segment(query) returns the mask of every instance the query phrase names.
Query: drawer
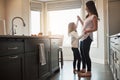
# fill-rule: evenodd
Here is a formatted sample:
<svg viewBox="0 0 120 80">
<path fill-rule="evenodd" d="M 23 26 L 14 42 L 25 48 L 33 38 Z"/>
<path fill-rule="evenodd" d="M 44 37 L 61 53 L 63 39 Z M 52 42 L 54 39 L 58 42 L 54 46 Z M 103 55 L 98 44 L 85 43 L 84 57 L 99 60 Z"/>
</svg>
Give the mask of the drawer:
<svg viewBox="0 0 120 80">
<path fill-rule="evenodd" d="M 120 51 L 120 42 L 119 37 L 112 37 L 110 40 L 111 43 L 109 44 L 118 50 Z"/>
<path fill-rule="evenodd" d="M 24 53 L 24 41 L 20 39 L 3 39 L 1 40 L 0 38 L 0 56 L 2 56 L 14 54 Z"/>
<path fill-rule="evenodd" d="M 25 52 L 27 52 L 36 51 L 38 47 L 38 43 L 41 41 L 38 39 L 26 39 L 25 42 Z"/>
<path fill-rule="evenodd" d="M 26 39 L 25 42 L 25 52 L 32 52 L 40 50 L 38 49 L 39 47 L 37 46 L 41 43 L 44 43 L 46 48 L 47 45 L 47 48 L 50 48 L 50 41 L 51 40 L 47 39 L 42 38 L 44 39 L 41 38 L 37 38 L 35 39 Z"/>
</svg>

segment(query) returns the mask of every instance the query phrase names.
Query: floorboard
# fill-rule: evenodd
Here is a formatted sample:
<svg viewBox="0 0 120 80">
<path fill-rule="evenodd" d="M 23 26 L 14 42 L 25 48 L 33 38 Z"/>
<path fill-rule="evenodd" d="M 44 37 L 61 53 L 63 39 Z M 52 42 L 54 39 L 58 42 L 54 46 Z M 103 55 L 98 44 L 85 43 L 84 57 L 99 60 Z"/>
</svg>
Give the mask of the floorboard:
<svg viewBox="0 0 120 80">
<path fill-rule="evenodd" d="M 76 75 L 73 74 L 72 63 L 72 61 L 64 61 L 64 65 L 62 69 L 60 69 L 60 71 L 56 73 L 52 76 L 51 77 L 49 80 L 110 80 L 114 80 L 112 74 L 108 65 L 100 64 L 96 63 L 92 63 L 92 76 L 93 77 L 89 78 L 82 77 L 79 79 L 76 73 Z"/>
</svg>

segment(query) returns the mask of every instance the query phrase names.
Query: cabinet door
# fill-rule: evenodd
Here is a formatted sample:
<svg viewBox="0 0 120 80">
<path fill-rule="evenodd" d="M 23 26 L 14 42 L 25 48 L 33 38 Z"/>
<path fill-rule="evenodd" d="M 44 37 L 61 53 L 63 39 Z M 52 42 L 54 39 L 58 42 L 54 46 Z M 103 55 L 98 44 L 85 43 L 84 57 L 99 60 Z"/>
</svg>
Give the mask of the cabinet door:
<svg viewBox="0 0 120 80">
<path fill-rule="evenodd" d="M 59 69 L 59 57 L 58 50 L 59 48 L 58 43 L 58 39 L 51 39 L 51 67 L 52 73 L 57 70 Z"/>
<path fill-rule="evenodd" d="M 28 52 L 26 53 L 25 54 L 25 80 L 37 80 L 38 78 L 38 55 L 34 52 Z"/>
<path fill-rule="evenodd" d="M 22 54 L 20 55 L 14 55 L 8 56 L 0 57 L 0 80 L 23 80 L 23 59 L 24 59 Z"/>
<path fill-rule="evenodd" d="M 41 63 L 40 59 L 40 57 L 41 59 L 40 54 L 42 54 L 41 52 L 42 52 L 41 50 L 37 50 L 40 52 L 38 52 L 39 56 L 39 74 L 40 80 L 45 80 L 49 75 L 50 77 L 50 40 L 48 39 L 40 39 L 40 40 L 39 44 L 43 44 L 44 46 L 45 47 L 41 49 L 43 50 L 44 54 L 43 52 L 45 58 L 46 63 L 44 64 Z M 43 56 L 43 55 L 42 55 L 42 56 Z"/>
</svg>

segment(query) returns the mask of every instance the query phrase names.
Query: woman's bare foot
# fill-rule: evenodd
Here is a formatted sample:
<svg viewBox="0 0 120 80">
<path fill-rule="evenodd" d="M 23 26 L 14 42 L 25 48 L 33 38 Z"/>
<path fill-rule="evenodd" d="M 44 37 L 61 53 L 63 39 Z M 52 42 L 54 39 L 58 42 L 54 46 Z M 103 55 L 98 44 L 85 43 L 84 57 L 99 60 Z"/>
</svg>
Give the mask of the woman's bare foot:
<svg viewBox="0 0 120 80">
<path fill-rule="evenodd" d="M 82 73 L 85 73 L 86 71 L 87 70 L 83 69 L 79 71 Z"/>
<path fill-rule="evenodd" d="M 79 72 L 78 77 L 91 77 L 91 72 L 89 71 L 84 73 L 80 73 Z"/>
</svg>

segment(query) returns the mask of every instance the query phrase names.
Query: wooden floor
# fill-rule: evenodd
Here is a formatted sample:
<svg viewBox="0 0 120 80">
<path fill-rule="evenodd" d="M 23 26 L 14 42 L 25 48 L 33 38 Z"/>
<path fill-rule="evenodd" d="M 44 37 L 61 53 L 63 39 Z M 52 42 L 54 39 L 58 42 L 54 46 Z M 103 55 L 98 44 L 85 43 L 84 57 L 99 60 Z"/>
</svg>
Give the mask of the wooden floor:
<svg viewBox="0 0 120 80">
<path fill-rule="evenodd" d="M 64 65 L 62 69 L 60 69 L 60 72 L 55 73 L 49 80 L 114 80 L 111 72 L 109 67 L 107 66 L 109 65 L 100 64 L 96 63 L 92 63 L 92 77 L 90 78 L 84 78 L 82 77 L 79 79 L 77 75 L 78 74 L 74 75 L 72 69 L 73 71 L 72 66 L 72 61 L 64 61 Z"/>
</svg>

